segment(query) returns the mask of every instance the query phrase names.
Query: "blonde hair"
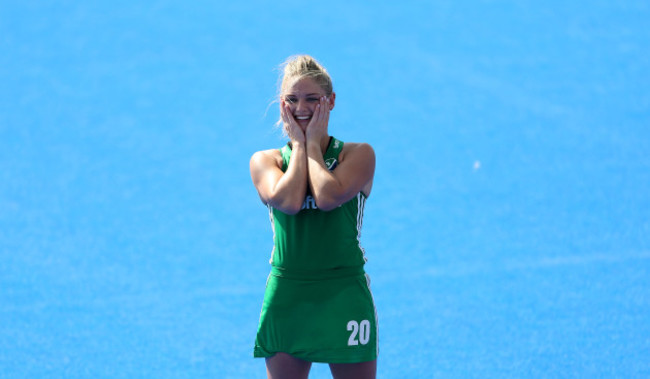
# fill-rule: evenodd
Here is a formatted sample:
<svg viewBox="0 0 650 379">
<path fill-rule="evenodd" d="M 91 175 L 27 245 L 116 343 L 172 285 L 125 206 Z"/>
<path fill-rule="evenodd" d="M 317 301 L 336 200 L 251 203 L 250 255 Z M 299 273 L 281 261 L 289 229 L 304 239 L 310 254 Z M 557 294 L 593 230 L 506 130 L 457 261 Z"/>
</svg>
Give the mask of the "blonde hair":
<svg viewBox="0 0 650 379">
<path fill-rule="evenodd" d="M 280 97 L 289 86 L 299 80 L 307 77 L 312 79 L 318 84 L 328 97 L 332 94 L 333 90 L 332 81 L 330 76 L 326 69 L 315 59 L 308 55 L 296 55 L 288 58 L 281 66 L 283 72 L 281 84 L 278 89 L 278 97 Z"/>
<path fill-rule="evenodd" d="M 286 89 L 299 80 L 306 78 L 310 78 L 316 82 L 325 93 L 326 97 L 330 97 L 333 92 L 333 87 L 331 77 L 325 68 L 314 58 L 308 55 L 295 55 L 289 57 L 280 66 L 281 75 L 278 80 L 277 96 L 275 102 L 279 102 Z M 281 117 L 276 123 L 276 127 L 281 127 L 283 124 Z M 285 135 L 287 131 L 282 128 Z"/>
</svg>

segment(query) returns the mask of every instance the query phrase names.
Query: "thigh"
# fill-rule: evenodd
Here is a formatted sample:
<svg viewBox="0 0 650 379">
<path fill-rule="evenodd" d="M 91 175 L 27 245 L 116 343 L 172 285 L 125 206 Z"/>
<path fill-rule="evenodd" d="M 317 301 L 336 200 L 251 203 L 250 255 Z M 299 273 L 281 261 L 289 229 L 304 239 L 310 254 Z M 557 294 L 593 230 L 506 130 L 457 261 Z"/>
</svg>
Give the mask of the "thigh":
<svg viewBox="0 0 650 379">
<path fill-rule="evenodd" d="M 373 359 L 373 361 L 357 363 L 329 364 L 334 379 L 376 379 L 376 367 L 377 361 Z"/>
<path fill-rule="evenodd" d="M 266 358 L 267 377 L 270 379 L 307 379 L 312 363 L 307 361 L 302 360 L 285 353 L 277 353 L 271 357 Z"/>
</svg>

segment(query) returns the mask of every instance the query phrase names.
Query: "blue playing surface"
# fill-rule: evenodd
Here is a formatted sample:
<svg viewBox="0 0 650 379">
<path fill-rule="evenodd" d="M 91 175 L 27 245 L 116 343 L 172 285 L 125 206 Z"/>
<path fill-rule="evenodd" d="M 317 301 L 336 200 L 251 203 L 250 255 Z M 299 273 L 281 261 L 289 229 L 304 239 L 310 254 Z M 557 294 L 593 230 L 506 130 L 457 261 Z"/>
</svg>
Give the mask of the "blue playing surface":
<svg viewBox="0 0 650 379">
<path fill-rule="evenodd" d="M 64 377 L 173 377 L 264 378 L 264 361 L 251 358 L 272 243 L 268 216 L 251 183 L 247 164 L 253 151 L 282 146 L 282 136 L 272 127 L 279 114 L 273 101 L 279 64 L 291 54 L 310 53 L 323 62 L 333 76 L 337 100 L 329 131 L 344 141 L 368 141 L 376 150 L 377 166 L 373 192 L 367 203 L 362 240 L 379 316 L 379 378 L 550 377 L 650 377 L 650 34 L 648 1 L 443 1 L 215 2 L 47 1 L 1 2 L 0 7 L 0 378 Z M 326 365 L 314 365 L 312 378 L 329 377 Z"/>
</svg>

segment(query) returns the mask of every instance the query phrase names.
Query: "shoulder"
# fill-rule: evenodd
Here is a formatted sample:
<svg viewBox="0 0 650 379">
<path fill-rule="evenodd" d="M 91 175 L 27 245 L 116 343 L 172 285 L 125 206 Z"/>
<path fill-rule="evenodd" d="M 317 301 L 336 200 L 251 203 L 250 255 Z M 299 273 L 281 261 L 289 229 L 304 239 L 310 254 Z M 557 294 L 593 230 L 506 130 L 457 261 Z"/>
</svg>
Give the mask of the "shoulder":
<svg viewBox="0 0 650 379">
<path fill-rule="evenodd" d="M 275 157 L 281 157 L 281 154 L 280 149 L 270 149 L 266 150 L 263 150 L 255 152 L 252 156 L 253 160 L 254 158 Z"/>
<path fill-rule="evenodd" d="M 352 157 L 366 160 L 370 160 L 374 161 L 375 157 L 374 150 L 370 144 L 366 143 L 346 142 L 344 145 L 339 157 L 342 162 L 346 157 L 350 158 Z"/>
<path fill-rule="evenodd" d="M 252 156 L 250 162 L 251 168 L 262 168 L 267 167 L 271 165 L 282 167 L 282 157 L 281 153 L 279 149 L 269 149 L 255 152 Z"/>
</svg>

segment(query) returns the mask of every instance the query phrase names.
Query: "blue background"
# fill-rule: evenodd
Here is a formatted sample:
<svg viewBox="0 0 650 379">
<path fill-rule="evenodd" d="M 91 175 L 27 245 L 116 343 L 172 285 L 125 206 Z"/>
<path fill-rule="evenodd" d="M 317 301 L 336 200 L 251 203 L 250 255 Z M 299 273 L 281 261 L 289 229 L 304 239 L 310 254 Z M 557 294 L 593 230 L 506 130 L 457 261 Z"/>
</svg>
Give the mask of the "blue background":
<svg viewBox="0 0 650 379">
<path fill-rule="evenodd" d="M 251 357 L 272 242 L 268 216 L 249 179 L 248 162 L 253 152 L 284 144 L 273 124 L 279 115 L 274 100 L 279 64 L 291 54 L 308 53 L 320 60 L 332 74 L 338 102 L 330 120 L 330 132 L 345 141 L 366 141 L 376 149 L 377 165 L 373 194 L 367 202 L 363 235 L 379 318 L 379 378 L 532 377 L 642 377 L 650 375 L 650 196 L 650 27 L 650 7 L 646 1 L 541 2 L 525 1 L 331 1 L 322 3 L 253 1 L 224 3 L 199 0 L 187 4 L 160 0 L 145 2 L 2 1 L 0 9 L 0 377 L 181 377 L 264 378 L 264 362 Z M 329 377 L 326 365 L 314 365 L 312 378 Z"/>
</svg>

